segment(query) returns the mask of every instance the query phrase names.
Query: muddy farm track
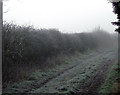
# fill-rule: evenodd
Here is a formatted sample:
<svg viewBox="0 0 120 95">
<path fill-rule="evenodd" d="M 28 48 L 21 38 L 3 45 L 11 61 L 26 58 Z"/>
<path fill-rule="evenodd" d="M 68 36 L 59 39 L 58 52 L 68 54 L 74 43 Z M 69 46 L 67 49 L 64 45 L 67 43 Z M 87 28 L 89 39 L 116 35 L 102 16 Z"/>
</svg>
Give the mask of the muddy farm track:
<svg viewBox="0 0 120 95">
<path fill-rule="evenodd" d="M 98 88 L 101 86 L 104 81 L 106 77 L 106 74 L 110 67 L 114 64 L 117 59 L 117 51 L 113 50 L 100 50 L 102 51 L 97 51 L 87 54 L 89 55 L 85 55 L 82 57 L 78 57 L 77 59 L 75 58 L 73 62 L 66 64 L 66 67 L 65 65 L 64 69 L 57 70 L 56 73 L 51 75 L 52 76 L 46 77 L 42 82 L 41 80 L 42 76 L 41 78 L 36 80 L 30 84 L 27 84 L 27 86 L 21 88 L 23 88 L 21 91 L 17 90 L 16 93 L 51 93 L 68 94 L 76 95 L 78 94 L 85 95 L 89 93 L 93 93 L 93 94 L 97 93 Z"/>
</svg>

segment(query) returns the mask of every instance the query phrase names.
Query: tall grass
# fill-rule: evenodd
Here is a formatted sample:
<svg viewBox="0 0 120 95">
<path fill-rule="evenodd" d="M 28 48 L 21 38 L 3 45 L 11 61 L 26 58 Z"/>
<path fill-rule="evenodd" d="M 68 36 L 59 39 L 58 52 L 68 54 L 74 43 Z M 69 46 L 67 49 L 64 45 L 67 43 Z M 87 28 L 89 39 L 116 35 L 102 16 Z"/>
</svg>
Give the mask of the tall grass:
<svg viewBox="0 0 120 95">
<path fill-rule="evenodd" d="M 3 26 L 3 31 L 4 35 L 3 39 L 4 43 L 3 51 L 3 56 L 4 60 L 3 67 L 3 84 L 10 81 L 16 81 L 25 77 L 25 71 L 28 71 L 35 66 L 39 66 L 40 68 L 43 64 L 44 66 L 44 62 L 48 57 L 57 56 L 61 54 L 66 54 L 71 53 L 71 54 L 77 51 L 78 52 L 84 52 L 88 50 L 89 49 L 97 49 L 95 48 L 110 46 L 114 41 L 113 37 L 108 33 L 102 30 L 97 29 L 95 30 L 91 33 L 74 33 L 70 34 L 66 33 L 61 33 L 59 30 L 55 29 L 34 29 L 33 27 L 29 26 L 20 26 L 12 24 L 6 23 Z"/>
</svg>

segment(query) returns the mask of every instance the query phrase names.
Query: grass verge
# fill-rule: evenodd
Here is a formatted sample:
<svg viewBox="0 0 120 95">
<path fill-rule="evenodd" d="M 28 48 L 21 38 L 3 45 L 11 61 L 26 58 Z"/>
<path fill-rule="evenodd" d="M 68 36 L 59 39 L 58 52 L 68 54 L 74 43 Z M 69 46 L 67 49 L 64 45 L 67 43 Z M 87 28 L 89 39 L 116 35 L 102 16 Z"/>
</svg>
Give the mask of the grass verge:
<svg viewBox="0 0 120 95">
<path fill-rule="evenodd" d="M 119 91 L 120 85 L 120 77 L 119 73 L 120 69 L 120 61 L 118 62 L 117 62 L 112 66 L 108 72 L 106 79 L 104 83 L 99 89 L 98 93 L 103 94 L 111 94 L 120 93 Z"/>
</svg>

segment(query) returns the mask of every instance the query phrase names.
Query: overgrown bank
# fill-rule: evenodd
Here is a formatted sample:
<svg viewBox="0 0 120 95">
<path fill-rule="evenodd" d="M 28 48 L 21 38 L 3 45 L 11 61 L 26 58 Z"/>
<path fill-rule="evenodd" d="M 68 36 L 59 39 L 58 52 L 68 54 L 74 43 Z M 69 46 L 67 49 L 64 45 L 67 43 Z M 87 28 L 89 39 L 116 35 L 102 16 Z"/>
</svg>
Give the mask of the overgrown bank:
<svg viewBox="0 0 120 95">
<path fill-rule="evenodd" d="M 80 52 L 82 53 L 87 51 L 88 50 L 93 50 L 100 47 L 107 47 L 111 46 L 111 43 L 114 43 L 115 39 L 112 35 L 102 30 L 97 29 L 90 33 L 76 33 L 70 34 L 66 33 L 62 33 L 58 30 L 54 29 L 35 29 L 31 27 L 19 26 L 6 23 L 8 24 L 4 24 L 3 29 L 3 45 L 4 43 L 3 52 L 4 56 L 3 57 L 4 61 L 3 66 L 3 84 L 6 83 L 21 80 L 19 79 L 25 78 L 26 74 L 24 73 L 30 71 L 37 69 L 41 68 L 46 68 L 46 66 L 50 66 L 53 62 L 51 62 L 51 59 L 56 59 L 56 56 L 58 56 L 62 54 L 71 54 L 75 52 Z M 56 60 L 53 64 L 57 64 Z M 48 60 L 50 61 L 45 61 Z"/>
</svg>

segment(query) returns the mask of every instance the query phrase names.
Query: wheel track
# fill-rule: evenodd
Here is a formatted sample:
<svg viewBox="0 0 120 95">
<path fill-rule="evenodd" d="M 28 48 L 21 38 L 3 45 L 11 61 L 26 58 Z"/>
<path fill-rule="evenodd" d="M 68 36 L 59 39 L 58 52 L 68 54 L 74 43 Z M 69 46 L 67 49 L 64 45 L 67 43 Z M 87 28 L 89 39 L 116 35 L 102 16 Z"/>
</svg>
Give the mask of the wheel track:
<svg viewBox="0 0 120 95">
<path fill-rule="evenodd" d="M 69 71 L 70 70 L 79 65 L 81 64 L 79 63 L 77 64 L 76 64 L 68 68 L 64 69 L 64 70 L 59 72 L 58 74 L 51 77 L 47 79 L 41 83 L 40 84 L 36 84 L 36 82 L 33 83 L 30 87 L 30 88 L 22 92 L 23 93 L 29 93 L 34 89 L 35 90 L 39 88 L 40 88 L 53 79 L 59 76 L 65 72 Z M 93 59 L 90 59 L 91 58 L 98 57 L 104 54 L 105 53 L 102 53 L 96 56 L 95 55 L 97 54 L 91 55 L 90 56 L 90 57 L 87 56 L 87 58 L 89 58 L 89 60 L 86 61 L 89 61 Z M 85 57 L 85 59 L 86 59 L 86 58 Z"/>
<path fill-rule="evenodd" d="M 29 89 L 28 89 L 21 93 L 30 93 L 34 88 L 34 90 L 38 89 L 42 87 L 47 83 L 53 79 L 56 78 L 62 74 L 70 70 L 79 65 L 81 64 L 79 63 L 77 64 L 76 64 L 68 68 L 64 69 L 64 70 L 59 72 L 58 74 L 51 77 L 47 79 L 41 83 L 40 84 L 36 84 L 36 82 L 35 82 L 31 85 Z M 102 52 L 102 53 L 96 56 L 96 53 L 95 55 L 91 55 L 89 58 L 89 60 L 87 59 L 88 60 L 86 61 L 94 60 L 90 58 L 95 58 L 93 59 L 98 58 L 103 55 L 104 55 L 105 52 Z M 96 84 L 90 83 L 86 85 L 88 85 L 88 87 L 90 87 L 89 90 L 87 91 L 88 93 L 92 91 L 90 89 L 94 87 L 93 86 Z M 93 78 L 91 78 L 92 80 L 97 78 L 97 73 L 94 77 L 93 75 Z M 85 86 L 82 88 L 87 89 L 89 88 L 84 88 L 86 87 Z M 101 71 L 97 72 L 98 73 L 101 73 L 99 72 Z M 88 82 L 88 81 L 87 80 L 87 82 Z"/>
<path fill-rule="evenodd" d="M 104 61 L 103 63 L 104 63 L 95 74 L 96 75 L 91 76 L 89 80 L 87 80 L 84 84 L 80 84 L 80 86 L 74 91 L 73 95 L 89 95 L 87 94 L 97 95 L 98 94 L 97 91 L 98 93 L 98 88 L 101 86 L 105 79 L 107 71 L 108 71 L 108 67 L 109 68 L 113 65 L 116 60 L 114 57 L 113 59 Z"/>
</svg>

